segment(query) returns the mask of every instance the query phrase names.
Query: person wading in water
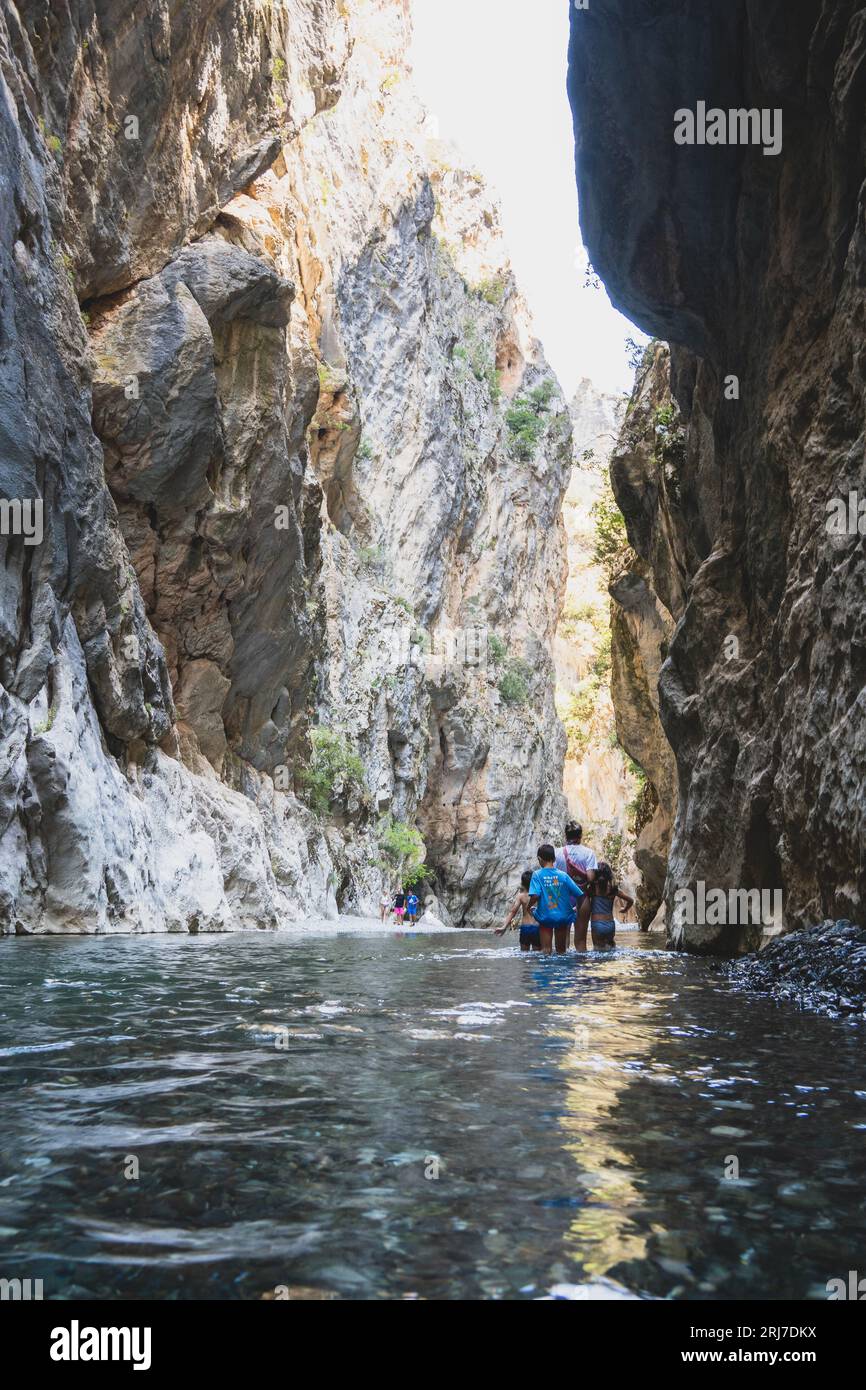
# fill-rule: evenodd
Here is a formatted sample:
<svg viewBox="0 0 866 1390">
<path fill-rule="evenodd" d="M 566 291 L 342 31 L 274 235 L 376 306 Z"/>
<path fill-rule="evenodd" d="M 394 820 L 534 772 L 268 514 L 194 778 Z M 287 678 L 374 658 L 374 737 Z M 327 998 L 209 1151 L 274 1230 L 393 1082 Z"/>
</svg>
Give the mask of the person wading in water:
<svg viewBox="0 0 866 1390">
<path fill-rule="evenodd" d="M 595 853 L 582 843 L 582 825 L 571 820 L 565 828 L 565 845 L 556 849 L 555 868 L 570 877 L 585 894 L 595 878 L 598 862 Z M 578 911 L 574 920 L 574 942 L 576 950 L 585 951 L 589 916 L 589 901 L 581 904 L 582 911 Z"/>
</svg>

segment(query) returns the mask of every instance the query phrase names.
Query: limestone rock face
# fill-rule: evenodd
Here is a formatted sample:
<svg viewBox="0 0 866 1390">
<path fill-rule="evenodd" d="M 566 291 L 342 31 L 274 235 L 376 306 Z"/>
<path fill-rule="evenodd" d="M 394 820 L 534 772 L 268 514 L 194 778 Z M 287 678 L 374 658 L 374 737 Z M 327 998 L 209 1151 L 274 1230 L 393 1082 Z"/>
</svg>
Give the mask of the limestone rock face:
<svg viewBox="0 0 866 1390">
<path fill-rule="evenodd" d="M 15 535 L 0 539 L 0 927 L 7 932 L 206 930 L 282 926 L 302 916 L 373 911 L 400 867 L 383 846 L 417 824 L 425 835 L 437 919 L 482 923 L 499 911 L 538 841 L 559 829 L 564 736 L 554 713 L 551 650 L 565 576 L 560 507 L 571 452 L 568 416 L 506 261 L 495 204 L 479 179 L 430 135 L 407 74 L 408 17 L 404 1 L 230 0 L 124 7 L 106 1 L 63 10 L 6 7 L 0 25 L 0 158 L 7 183 L 0 210 L 0 496 L 44 502 L 44 538 L 36 546 Z M 332 735 L 342 765 L 316 782 L 316 736 Z"/>
<path fill-rule="evenodd" d="M 562 510 L 568 545 L 568 574 L 565 602 L 556 641 L 557 706 L 569 737 L 563 782 L 570 816 L 584 827 L 584 840 L 602 860 L 611 861 L 619 880 L 634 897 L 639 874 L 632 856 L 633 833 L 630 810 L 640 790 L 623 752 L 622 738 L 618 741 L 610 686 L 611 652 L 611 606 L 606 569 L 597 559 L 598 523 L 595 509 L 605 494 L 605 476 L 626 408 L 626 397 L 601 393 L 589 379 L 581 380 L 569 407 L 573 433 L 573 467 Z"/>
<path fill-rule="evenodd" d="M 685 426 L 680 466 L 663 487 L 624 464 L 615 480 L 633 545 L 645 563 L 653 591 L 677 623 L 660 674 L 660 716 L 678 763 L 679 800 L 665 888 L 670 922 L 675 892 L 697 885 L 783 890 L 785 927 L 859 916 L 866 891 L 866 687 L 866 550 L 858 527 L 828 528 L 835 502 L 866 498 L 863 440 L 862 288 L 866 235 L 860 202 L 863 173 L 862 11 L 852 0 L 812 5 L 715 4 L 700 7 L 664 0 L 649 9 L 637 0 L 613 0 L 573 14 L 570 87 L 575 114 L 582 223 L 587 247 L 615 302 L 646 330 L 672 342 L 671 387 Z M 775 157 L 752 145 L 676 145 L 673 114 L 701 100 L 722 108 L 779 109 L 784 117 L 784 149 Z M 671 923 L 674 941 L 687 949 L 741 951 L 754 944 L 755 930 Z"/>
<path fill-rule="evenodd" d="M 649 928 L 663 902 L 671 840 L 677 806 L 677 775 L 674 755 L 660 722 L 658 690 L 661 670 L 683 601 L 677 549 L 682 534 L 677 503 L 680 494 L 683 430 L 669 388 L 669 353 L 661 345 L 647 352 L 610 464 L 612 485 L 633 544 L 617 563 L 610 585 L 612 608 L 612 694 L 619 740 L 648 778 L 634 857 L 641 876 L 636 905 L 641 926 Z"/>
</svg>

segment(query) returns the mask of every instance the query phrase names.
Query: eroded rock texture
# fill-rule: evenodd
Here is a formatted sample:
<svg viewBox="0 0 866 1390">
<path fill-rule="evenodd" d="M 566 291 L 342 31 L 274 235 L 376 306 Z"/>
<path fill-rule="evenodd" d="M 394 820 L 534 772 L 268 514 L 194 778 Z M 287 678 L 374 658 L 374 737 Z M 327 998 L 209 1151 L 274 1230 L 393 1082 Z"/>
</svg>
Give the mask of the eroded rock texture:
<svg viewBox="0 0 866 1390">
<path fill-rule="evenodd" d="M 619 741 L 647 775 L 634 858 L 641 877 L 635 906 L 643 928 L 651 926 L 663 904 L 669 852 L 677 805 L 677 774 L 674 756 L 661 724 L 659 710 L 659 676 L 683 601 L 678 555 L 681 544 L 681 519 L 677 508 L 683 463 L 683 429 L 669 386 L 669 353 L 661 346 L 648 350 L 610 463 L 612 486 L 635 548 L 628 548 L 616 567 L 609 588 L 612 604 L 612 691 Z"/>
<path fill-rule="evenodd" d="M 0 157 L 6 182 L 0 212 L 0 496 L 44 499 L 44 543 L 0 540 L 0 922 L 4 931 L 204 930 L 278 926 L 302 915 L 373 910 L 392 869 L 381 852 L 382 825 L 421 823 L 444 912 L 475 921 L 498 909 L 530 846 L 559 825 L 563 735 L 554 715 L 549 649 L 564 581 L 560 506 L 571 440 L 564 404 L 531 331 L 501 245 L 496 209 L 480 182 L 432 140 L 406 77 L 407 13 L 403 1 L 201 0 L 173 6 L 158 1 L 132 9 L 111 3 L 3 6 L 0 27 Z M 363 767 L 360 777 L 337 776 L 313 814 L 306 771 L 313 728 L 327 725 Z M 532 447 L 519 449 L 504 414 L 512 398 L 532 392 Z M 486 634 L 474 666 L 455 654 L 449 636 L 466 628 Z M 519 686 L 499 687 L 519 659 Z"/>
<path fill-rule="evenodd" d="M 684 454 L 675 488 L 636 493 L 627 476 L 616 480 L 632 543 L 647 566 L 653 590 L 677 622 L 659 678 L 661 719 L 678 761 L 679 799 L 665 894 L 696 884 L 784 889 L 786 926 L 860 915 L 866 890 L 864 775 L 866 771 L 866 555 L 862 534 L 831 535 L 826 528 L 828 502 L 854 491 L 865 497 L 864 436 L 863 294 L 866 239 L 862 198 L 865 76 L 863 8 L 851 0 L 783 4 L 720 0 L 614 0 L 573 13 L 570 88 L 575 113 L 582 224 L 591 259 L 617 304 L 647 331 L 672 342 L 671 386 L 685 424 Z M 752 147 L 675 145 L 673 112 L 701 101 L 723 108 L 780 108 L 784 114 L 784 151 L 775 159 Z M 744 950 L 755 933 L 675 926 L 676 943 L 697 950 Z"/>
</svg>

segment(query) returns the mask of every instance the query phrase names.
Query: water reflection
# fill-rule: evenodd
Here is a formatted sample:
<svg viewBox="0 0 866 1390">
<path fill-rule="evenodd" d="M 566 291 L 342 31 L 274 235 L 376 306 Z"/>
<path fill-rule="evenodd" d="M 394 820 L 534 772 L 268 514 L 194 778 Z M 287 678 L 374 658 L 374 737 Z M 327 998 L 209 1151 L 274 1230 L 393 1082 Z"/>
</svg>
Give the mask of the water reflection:
<svg viewBox="0 0 866 1390">
<path fill-rule="evenodd" d="M 344 935 L 326 934 L 93 940 L 36 940 L 0 942 L 0 1073 L 5 1119 L 0 1180 L 0 1265 L 6 1277 L 43 1277 L 46 1296 L 261 1298 L 280 1286 L 315 1288 L 348 1297 L 537 1297 L 556 1287 L 612 1282 L 650 1297 L 803 1298 L 862 1261 L 866 1220 L 860 1187 L 866 1107 L 859 1056 L 862 1029 L 734 995 L 705 963 L 627 947 L 611 955 L 544 959 L 524 957 L 481 936 Z M 138 1160 L 139 1178 L 123 1176 L 130 1155 Z"/>
</svg>

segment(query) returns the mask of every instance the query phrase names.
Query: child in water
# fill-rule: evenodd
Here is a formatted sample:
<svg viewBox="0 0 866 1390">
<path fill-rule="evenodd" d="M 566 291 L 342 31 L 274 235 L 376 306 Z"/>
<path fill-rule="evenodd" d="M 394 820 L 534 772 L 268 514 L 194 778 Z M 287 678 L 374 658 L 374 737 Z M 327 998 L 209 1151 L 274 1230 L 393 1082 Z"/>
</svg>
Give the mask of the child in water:
<svg viewBox="0 0 866 1390">
<path fill-rule="evenodd" d="M 589 885 L 588 891 L 591 901 L 591 910 L 590 922 L 594 949 L 614 948 L 615 944 L 615 928 L 614 907 L 617 900 L 623 903 L 627 912 L 633 906 L 634 900 L 620 889 L 614 881 L 612 869 L 607 863 L 600 863 L 597 868 L 594 882 Z"/>
<path fill-rule="evenodd" d="M 495 935 L 500 936 L 515 925 L 515 918 L 520 917 L 520 949 L 525 952 L 541 950 L 540 926 L 532 915 L 529 905 L 529 889 L 532 877 L 531 870 L 522 874 L 520 890 L 517 894 L 512 908 L 502 927 L 496 930 Z"/>
</svg>

